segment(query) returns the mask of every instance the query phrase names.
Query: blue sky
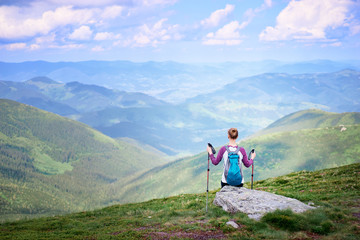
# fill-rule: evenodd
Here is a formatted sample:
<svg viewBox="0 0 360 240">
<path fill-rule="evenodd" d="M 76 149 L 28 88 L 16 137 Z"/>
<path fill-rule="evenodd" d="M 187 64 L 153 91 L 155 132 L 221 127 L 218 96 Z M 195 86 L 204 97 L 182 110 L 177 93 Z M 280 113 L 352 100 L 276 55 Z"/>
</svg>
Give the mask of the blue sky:
<svg viewBox="0 0 360 240">
<path fill-rule="evenodd" d="M 127 60 L 139 62 L 148 61 L 210 62 L 234 61 L 255 61 L 272 59 L 284 61 L 299 61 L 319 59 L 344 60 L 360 59 L 360 0 L 215 0 L 0 0 L 0 61 L 17 62 L 33 60 L 60 61 L 104 60 Z"/>
</svg>

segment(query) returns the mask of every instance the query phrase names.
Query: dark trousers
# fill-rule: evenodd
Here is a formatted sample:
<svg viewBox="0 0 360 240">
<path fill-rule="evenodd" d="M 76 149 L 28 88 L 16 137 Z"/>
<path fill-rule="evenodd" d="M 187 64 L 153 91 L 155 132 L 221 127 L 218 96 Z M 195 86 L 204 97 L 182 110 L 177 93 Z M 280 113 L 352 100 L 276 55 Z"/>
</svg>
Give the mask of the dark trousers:
<svg viewBox="0 0 360 240">
<path fill-rule="evenodd" d="M 225 186 L 230 185 L 221 181 L 221 188 L 223 188 Z M 237 187 L 243 187 L 243 184 L 239 184 L 241 185 L 234 186 Z"/>
</svg>

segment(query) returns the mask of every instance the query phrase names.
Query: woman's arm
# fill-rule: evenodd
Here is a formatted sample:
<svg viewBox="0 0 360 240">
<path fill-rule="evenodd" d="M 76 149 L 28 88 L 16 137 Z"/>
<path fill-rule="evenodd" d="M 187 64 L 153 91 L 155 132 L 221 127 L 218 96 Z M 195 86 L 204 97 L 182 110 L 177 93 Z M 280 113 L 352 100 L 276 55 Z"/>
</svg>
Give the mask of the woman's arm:
<svg viewBox="0 0 360 240">
<path fill-rule="evenodd" d="M 251 159 L 249 160 L 245 150 L 242 146 L 240 149 L 240 151 L 243 156 L 242 161 L 246 167 L 250 167 L 253 163 L 253 159 Z"/>
<path fill-rule="evenodd" d="M 209 151 L 207 152 L 209 153 L 211 152 L 210 157 L 211 160 L 214 165 L 218 165 L 222 159 L 223 158 L 223 154 L 224 154 L 226 150 L 225 146 L 221 147 L 218 153 L 216 159 L 214 155 L 214 153 L 213 155 L 211 151 Z"/>
</svg>

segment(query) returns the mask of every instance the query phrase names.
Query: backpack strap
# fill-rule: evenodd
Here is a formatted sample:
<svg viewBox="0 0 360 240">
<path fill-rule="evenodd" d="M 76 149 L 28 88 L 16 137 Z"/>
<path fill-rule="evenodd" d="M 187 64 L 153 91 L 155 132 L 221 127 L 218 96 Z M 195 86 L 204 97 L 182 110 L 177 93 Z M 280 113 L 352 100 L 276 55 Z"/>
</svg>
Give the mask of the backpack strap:
<svg viewBox="0 0 360 240">
<path fill-rule="evenodd" d="M 237 153 L 241 150 L 240 149 L 237 145 L 236 147 L 236 150 L 234 151 L 230 151 L 229 147 L 228 146 L 227 144 L 225 147 L 228 153 L 232 153 L 239 154 Z"/>
</svg>

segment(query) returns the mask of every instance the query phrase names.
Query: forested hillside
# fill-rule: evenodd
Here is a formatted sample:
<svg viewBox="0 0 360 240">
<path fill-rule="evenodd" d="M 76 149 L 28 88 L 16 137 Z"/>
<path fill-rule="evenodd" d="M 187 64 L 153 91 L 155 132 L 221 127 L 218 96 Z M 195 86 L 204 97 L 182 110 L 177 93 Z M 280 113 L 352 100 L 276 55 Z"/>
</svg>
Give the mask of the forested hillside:
<svg viewBox="0 0 360 240">
<path fill-rule="evenodd" d="M 254 164 L 255 168 L 254 178 L 258 180 L 290 173 L 294 171 L 309 170 L 316 170 L 360 162 L 360 134 L 359 113 L 332 114 L 316 110 L 309 110 L 292 114 L 279 120 L 275 125 L 279 128 L 287 129 L 287 131 L 267 134 L 240 141 L 239 145 L 244 147 L 248 151 L 255 147 L 257 154 Z M 136 201 L 137 199 L 162 197 L 186 193 L 202 192 L 206 190 L 207 153 L 204 152 L 193 157 L 185 158 L 151 170 L 141 176 L 133 182 L 129 183 L 126 189 L 119 189 L 117 197 L 127 201 Z M 220 187 L 220 182 L 223 169 L 222 162 L 218 166 L 210 166 L 210 189 L 216 189 Z M 245 181 L 251 181 L 251 167 L 244 170 Z M 289 120 L 296 115 L 298 120 L 294 126 Z M 323 127 L 319 127 L 318 119 L 320 113 Z M 289 131 L 296 125 L 295 131 Z"/>
<path fill-rule="evenodd" d="M 106 190 L 110 185 L 118 181 L 121 186 L 125 179 L 166 162 L 163 155 L 156 151 L 150 152 L 144 150 L 135 143 L 129 143 L 123 140 L 115 140 L 100 133 L 84 124 L 22 104 L 9 100 L 0 100 L 0 186 L 1 190 L 0 201 L 1 208 L 0 213 L 2 219 L 13 219 L 18 215 L 22 217 L 28 215 L 35 216 L 41 214 L 55 214 L 93 208 L 107 205 L 109 197 Z"/>
</svg>

